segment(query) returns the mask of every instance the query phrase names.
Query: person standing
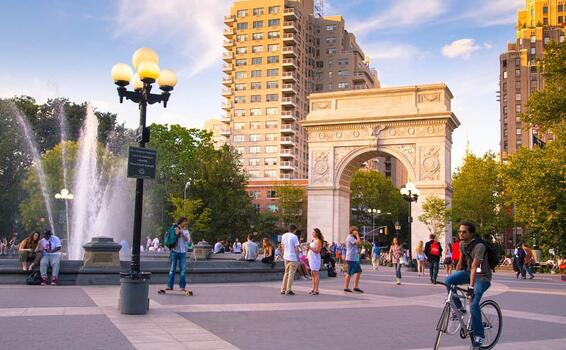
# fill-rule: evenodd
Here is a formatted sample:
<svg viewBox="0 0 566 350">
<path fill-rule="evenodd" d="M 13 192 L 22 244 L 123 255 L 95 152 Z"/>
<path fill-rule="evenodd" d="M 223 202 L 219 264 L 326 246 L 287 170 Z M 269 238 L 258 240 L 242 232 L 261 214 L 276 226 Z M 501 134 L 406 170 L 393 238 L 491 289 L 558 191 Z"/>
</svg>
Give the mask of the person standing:
<svg viewBox="0 0 566 350">
<path fill-rule="evenodd" d="M 40 252 L 42 256 L 40 262 L 41 286 L 46 286 L 48 277 L 47 272 L 49 266 L 52 266 L 52 272 L 51 285 L 57 285 L 61 258 L 61 247 L 62 247 L 60 239 L 49 230 L 44 232 L 43 239 L 41 239 L 36 249 L 36 252 Z"/>
<path fill-rule="evenodd" d="M 233 253 L 236 254 L 241 254 L 242 250 L 242 243 L 238 240 L 240 239 L 236 238 L 234 243 L 233 244 Z"/>
<path fill-rule="evenodd" d="M 451 243 L 448 243 L 447 245 L 447 249 L 446 249 L 444 262 L 446 269 L 447 274 L 448 276 L 451 275 L 453 266 L 452 263 L 452 248 L 453 248 Z"/>
<path fill-rule="evenodd" d="M 31 271 L 34 266 L 38 265 L 41 259 L 41 254 L 37 253 L 36 251 L 40 240 L 40 236 L 39 232 L 35 231 L 32 234 L 21 242 L 18 249 L 22 266 L 23 271 Z"/>
<path fill-rule="evenodd" d="M 523 276 L 527 277 L 526 276 L 527 272 L 529 275 L 529 279 L 533 279 L 534 275 L 531 267 L 535 265 L 535 259 L 531 249 L 528 244 L 524 243 L 523 242 L 522 247 L 525 253 L 524 268 Z"/>
<path fill-rule="evenodd" d="M 426 255 L 424 253 L 424 243 L 421 239 L 418 244 L 416 248 L 416 254 L 417 268 L 418 276 L 424 276 L 424 268 L 426 259 Z"/>
<path fill-rule="evenodd" d="M 437 241 L 434 233 L 429 235 L 430 240 L 426 243 L 425 248 L 425 254 L 429 263 L 430 280 L 433 284 L 436 282 L 439 270 L 440 260 L 443 251 L 440 242 Z"/>
<path fill-rule="evenodd" d="M 324 239 L 321 232 L 319 228 L 314 228 L 312 235 L 312 238 L 307 255 L 309 266 L 311 271 L 312 281 L 312 291 L 308 294 L 314 295 L 318 295 L 319 293 L 320 273 L 319 273 L 321 265 L 321 251 L 323 247 L 323 243 Z"/>
<path fill-rule="evenodd" d="M 253 240 L 253 236 L 254 235 L 250 234 L 247 236 L 247 240 L 243 245 L 243 255 L 242 260 L 252 262 L 256 260 L 258 255 L 259 247 Z"/>
<path fill-rule="evenodd" d="M 458 236 L 454 237 L 453 238 L 452 252 L 452 256 L 453 268 L 455 268 L 456 267 L 459 261 L 460 257 L 460 240 Z"/>
<path fill-rule="evenodd" d="M 281 236 L 281 247 L 282 245 L 284 264 L 285 270 L 282 282 L 281 290 L 281 294 L 291 295 L 295 295 L 292 289 L 295 274 L 299 265 L 299 258 L 298 260 L 300 245 L 296 232 L 297 228 L 294 224 L 290 224 L 288 228 L 288 232 Z"/>
<path fill-rule="evenodd" d="M 187 243 L 190 243 L 190 238 L 188 230 L 184 230 L 188 223 L 188 219 L 185 217 L 180 217 L 177 222 L 177 223 L 172 226 L 173 232 L 176 237 L 176 244 L 170 248 L 170 267 L 167 286 L 166 290 L 172 290 L 175 283 L 175 276 L 177 265 L 179 265 L 179 275 L 180 273 L 179 286 L 182 291 L 186 291 L 186 261 Z M 170 229 L 168 233 L 172 230 Z"/>
<path fill-rule="evenodd" d="M 487 248 L 485 244 L 476 233 L 475 225 L 472 222 L 464 221 L 459 226 L 461 257 L 454 273 L 446 278 L 447 290 L 453 285 L 469 284 L 467 296 L 471 300 L 470 307 L 473 340 L 472 349 L 480 349 L 485 337 L 480 306 L 481 299 L 483 295 L 491 285 L 492 273 L 487 257 Z M 462 309 L 462 304 L 460 300 L 457 296 L 453 296 L 453 301 L 457 308 Z"/>
<path fill-rule="evenodd" d="M 401 277 L 402 279 L 401 270 L 402 265 L 401 258 L 404 253 L 403 249 L 400 245 L 397 237 L 394 237 L 389 251 L 390 259 L 395 268 L 396 284 L 401 286 Z"/>
<path fill-rule="evenodd" d="M 526 277 L 526 273 L 524 267 L 526 254 L 521 244 L 519 244 L 515 250 L 514 254 L 515 256 L 515 261 L 517 266 L 516 277 L 518 279 L 520 275 L 524 280 Z"/>
<path fill-rule="evenodd" d="M 349 235 L 346 239 L 345 246 L 346 244 L 346 255 L 345 259 L 347 263 L 348 270 L 344 280 L 344 292 L 353 292 L 349 287 L 350 281 L 352 276 L 354 276 L 354 291 L 360 293 L 364 293 L 359 287 L 359 283 L 362 271 L 360 262 L 360 258 L 358 250 L 358 246 L 361 242 L 357 226 L 351 226 L 349 231 Z"/>
<path fill-rule="evenodd" d="M 381 246 L 380 246 L 378 241 L 374 241 L 373 243 L 371 255 L 372 266 L 374 270 L 377 270 L 378 269 L 381 251 Z"/>
</svg>

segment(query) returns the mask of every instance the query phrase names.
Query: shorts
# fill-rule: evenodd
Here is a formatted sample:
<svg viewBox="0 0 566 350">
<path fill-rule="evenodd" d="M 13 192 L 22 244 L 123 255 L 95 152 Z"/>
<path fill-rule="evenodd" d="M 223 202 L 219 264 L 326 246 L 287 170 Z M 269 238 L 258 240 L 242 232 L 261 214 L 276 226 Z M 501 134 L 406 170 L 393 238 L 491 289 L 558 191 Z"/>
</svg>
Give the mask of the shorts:
<svg viewBox="0 0 566 350">
<path fill-rule="evenodd" d="M 357 273 L 361 273 L 362 271 L 361 266 L 359 261 L 347 261 L 348 266 L 348 270 L 347 274 L 351 276 Z"/>
</svg>

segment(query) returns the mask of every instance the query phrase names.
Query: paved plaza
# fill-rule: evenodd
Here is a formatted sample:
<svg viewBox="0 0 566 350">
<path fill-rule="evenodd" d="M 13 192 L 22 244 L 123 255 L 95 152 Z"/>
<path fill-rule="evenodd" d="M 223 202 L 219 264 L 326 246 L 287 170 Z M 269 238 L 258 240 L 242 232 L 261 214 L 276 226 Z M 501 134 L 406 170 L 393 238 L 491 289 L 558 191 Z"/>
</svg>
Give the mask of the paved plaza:
<svg viewBox="0 0 566 350">
<path fill-rule="evenodd" d="M 158 295 L 156 284 L 150 287 L 151 307 L 149 314 L 142 316 L 121 315 L 117 310 L 119 287 L 77 286 L 0 286 L 0 349 L 29 349 L 45 343 L 56 349 L 213 349 L 224 350 L 233 349 L 268 350 L 309 349 L 339 350 L 350 349 L 431 349 L 434 339 L 436 322 L 440 313 L 445 293 L 441 286 L 429 285 L 427 277 L 419 277 L 414 273 L 405 273 L 401 287 L 394 285 L 392 268 L 382 268 L 377 272 L 365 268 L 361 284 L 364 294 L 344 294 L 341 277 L 321 280 L 321 295 L 309 296 L 310 282 L 297 280 L 295 287 L 296 296 L 280 296 L 278 282 L 227 284 L 204 284 L 191 286 L 195 293 L 193 297 L 178 295 Z M 516 280 L 511 273 L 500 272 L 495 275 L 494 282 L 487 296 L 497 301 L 503 310 L 504 322 L 503 334 L 497 349 L 566 349 L 566 282 L 561 282 L 559 276 L 541 276 L 534 280 Z M 446 349 L 469 349 L 469 341 L 445 335 L 442 342 Z"/>
</svg>

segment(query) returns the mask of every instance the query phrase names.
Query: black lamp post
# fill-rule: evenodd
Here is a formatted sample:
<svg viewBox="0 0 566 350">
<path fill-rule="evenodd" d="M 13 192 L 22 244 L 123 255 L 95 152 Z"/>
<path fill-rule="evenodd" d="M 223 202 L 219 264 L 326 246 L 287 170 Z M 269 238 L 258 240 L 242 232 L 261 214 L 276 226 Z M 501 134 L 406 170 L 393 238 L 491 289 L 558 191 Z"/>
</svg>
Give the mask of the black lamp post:
<svg viewBox="0 0 566 350">
<path fill-rule="evenodd" d="M 405 185 L 405 187 L 401 188 L 400 192 L 402 196 L 409 204 L 408 226 L 409 236 L 409 246 L 410 256 L 412 257 L 412 247 L 411 241 L 412 237 L 412 224 L 413 220 L 412 215 L 412 202 L 417 202 L 420 192 L 412 182 L 410 182 Z M 411 258 L 411 262 L 412 264 L 412 258 Z"/>
<path fill-rule="evenodd" d="M 395 223 L 394 222 L 394 227 L 396 232 L 396 236 L 399 238 L 401 227 L 401 225 L 399 221 L 397 219 Z"/>
<path fill-rule="evenodd" d="M 140 148 L 145 148 L 146 143 L 150 141 L 149 130 L 146 126 L 147 104 L 161 103 L 166 107 L 172 90 L 176 84 L 176 76 L 174 72 L 169 70 L 160 70 L 158 56 L 151 48 L 141 48 L 134 53 L 132 59 L 133 67 L 138 70 L 135 77 L 129 65 L 122 63 L 115 64 L 112 70 L 112 79 L 118 87 L 118 94 L 121 104 L 126 99 L 138 104 L 140 112 L 140 123 L 137 133 L 137 140 Z M 147 285 L 151 274 L 140 272 L 140 253 L 144 178 L 136 178 L 136 185 L 133 235 L 130 273 L 121 273 L 120 312 L 130 314 L 146 313 L 149 306 L 147 300 Z M 151 94 L 152 84 L 157 81 L 162 94 Z M 125 87 L 131 83 L 134 91 L 128 91 Z M 139 306 L 148 305 L 145 308 Z"/>
</svg>

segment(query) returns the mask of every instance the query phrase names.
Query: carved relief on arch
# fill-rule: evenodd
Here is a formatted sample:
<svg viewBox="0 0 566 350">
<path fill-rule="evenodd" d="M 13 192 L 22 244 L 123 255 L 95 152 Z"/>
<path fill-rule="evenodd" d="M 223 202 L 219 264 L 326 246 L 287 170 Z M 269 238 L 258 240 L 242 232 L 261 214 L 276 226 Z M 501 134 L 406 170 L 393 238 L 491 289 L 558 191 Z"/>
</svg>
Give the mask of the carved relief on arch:
<svg viewBox="0 0 566 350">
<path fill-rule="evenodd" d="M 326 110 L 331 108 L 331 101 L 321 101 L 319 102 L 313 102 L 312 106 L 312 110 L 314 111 L 319 110 Z"/>
<path fill-rule="evenodd" d="M 419 94 L 418 97 L 418 102 L 419 104 L 426 103 L 440 102 L 441 96 L 441 94 L 439 93 L 430 93 L 426 94 Z"/>
<path fill-rule="evenodd" d="M 312 156 L 313 157 L 312 164 L 312 183 L 326 183 L 330 181 L 330 176 L 329 151 L 313 151 Z"/>
<path fill-rule="evenodd" d="M 416 161 L 416 145 L 414 144 L 405 144 L 403 145 L 399 145 L 393 146 L 397 149 L 404 155 L 410 163 L 413 168 L 415 167 Z"/>
<path fill-rule="evenodd" d="M 440 147 L 436 145 L 432 145 L 428 146 L 420 146 L 420 181 L 438 181 L 440 178 L 440 170 L 441 166 L 440 159 Z"/>
<path fill-rule="evenodd" d="M 359 148 L 360 147 L 350 146 L 342 146 L 338 147 L 334 147 L 334 169 L 337 169 L 340 164 L 347 154 Z"/>
</svg>

